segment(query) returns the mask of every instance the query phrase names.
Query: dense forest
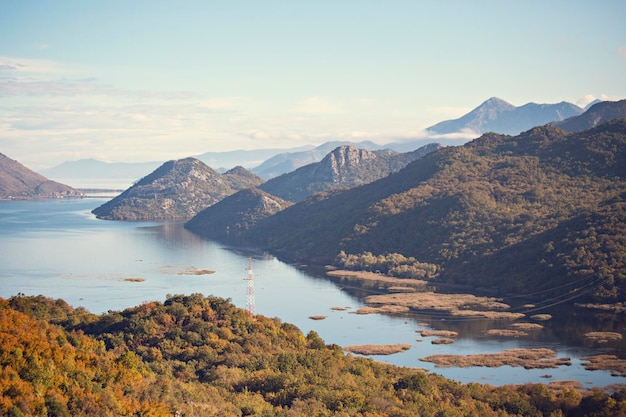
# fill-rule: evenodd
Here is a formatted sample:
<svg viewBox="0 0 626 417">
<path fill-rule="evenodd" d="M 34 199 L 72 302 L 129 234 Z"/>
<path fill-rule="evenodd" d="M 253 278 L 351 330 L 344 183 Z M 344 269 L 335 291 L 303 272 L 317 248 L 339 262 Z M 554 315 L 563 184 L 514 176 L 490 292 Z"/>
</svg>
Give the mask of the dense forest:
<svg viewBox="0 0 626 417">
<path fill-rule="evenodd" d="M 246 234 L 248 242 L 267 249 L 282 257 L 320 263 L 336 263 L 340 252 L 357 257 L 369 252 L 375 256 L 401 255 L 421 263 L 437 265 L 438 282 L 488 288 L 499 295 L 541 293 L 547 297 L 574 291 L 571 297 L 604 302 L 626 302 L 626 142 L 626 119 L 617 119 L 587 131 L 571 133 L 549 126 L 538 127 L 516 136 L 489 133 L 463 146 L 441 148 L 410 164 L 401 171 L 373 183 L 342 192 L 318 194 L 264 220 Z"/>
<path fill-rule="evenodd" d="M 293 325 L 261 316 L 253 317 L 224 299 L 194 295 L 170 295 L 165 302 L 149 302 L 133 308 L 94 315 L 81 308 L 74 309 L 61 300 L 19 295 L 6 300 L 0 298 L 0 415 L 11 416 L 359 416 L 377 417 L 388 416 L 626 416 L 626 389 L 610 393 L 597 389 L 579 391 L 571 388 L 553 389 L 541 384 L 496 387 L 475 383 L 464 385 L 417 369 L 401 368 L 346 354 L 337 345 L 328 345 L 314 332 L 305 335 Z"/>
</svg>

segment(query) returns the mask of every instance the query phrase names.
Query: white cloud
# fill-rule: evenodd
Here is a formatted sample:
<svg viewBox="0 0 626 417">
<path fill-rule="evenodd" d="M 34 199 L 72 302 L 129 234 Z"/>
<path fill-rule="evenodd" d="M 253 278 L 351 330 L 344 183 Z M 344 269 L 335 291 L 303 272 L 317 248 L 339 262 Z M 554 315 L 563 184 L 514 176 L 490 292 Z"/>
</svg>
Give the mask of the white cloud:
<svg viewBox="0 0 626 417">
<path fill-rule="evenodd" d="M 467 140 L 474 139 L 480 136 L 482 134 L 469 129 L 464 129 L 458 132 L 447 134 L 443 134 L 431 135 L 428 137 L 432 139 L 451 140 Z"/>
<path fill-rule="evenodd" d="M 575 103 L 580 107 L 584 107 L 593 101 L 597 99 L 603 101 L 617 101 L 623 99 L 623 97 L 618 97 L 605 94 L 601 94 L 597 96 L 597 97 L 591 94 L 588 94 L 578 98 Z"/>
<path fill-rule="evenodd" d="M 19 58 L 4 56 L 0 56 L 0 70 L 8 70 L 23 73 L 33 73 L 45 74 L 69 72 L 69 68 L 61 65 L 53 61 L 27 58 Z"/>
<path fill-rule="evenodd" d="M 596 99 L 597 98 L 593 95 L 591 94 L 587 94 L 583 96 L 576 99 L 575 104 L 579 106 L 584 108 L 587 105 Z"/>
</svg>

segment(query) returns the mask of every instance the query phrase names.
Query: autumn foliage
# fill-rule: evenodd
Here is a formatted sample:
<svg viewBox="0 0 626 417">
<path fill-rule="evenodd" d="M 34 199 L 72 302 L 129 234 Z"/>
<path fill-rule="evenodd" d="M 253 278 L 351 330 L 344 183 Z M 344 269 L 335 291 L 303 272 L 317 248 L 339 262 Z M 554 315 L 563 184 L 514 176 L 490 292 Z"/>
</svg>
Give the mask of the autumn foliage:
<svg viewBox="0 0 626 417">
<path fill-rule="evenodd" d="M 599 390 L 580 392 L 570 388 L 552 390 L 541 384 L 495 387 L 478 384 L 465 385 L 415 369 L 401 368 L 346 354 L 338 346 L 328 345 L 314 332 L 304 335 L 293 325 L 261 316 L 254 317 L 223 299 L 194 294 L 189 296 L 172 295 L 164 303 L 151 302 L 119 312 L 110 312 L 97 316 L 80 309 L 73 309 L 61 300 L 20 296 L 0 301 L 0 413 L 7 416 L 194 416 L 395 416 L 501 416 L 514 415 L 537 416 L 584 415 L 593 410 L 595 416 L 626 416 L 626 390 L 612 394 Z"/>
</svg>

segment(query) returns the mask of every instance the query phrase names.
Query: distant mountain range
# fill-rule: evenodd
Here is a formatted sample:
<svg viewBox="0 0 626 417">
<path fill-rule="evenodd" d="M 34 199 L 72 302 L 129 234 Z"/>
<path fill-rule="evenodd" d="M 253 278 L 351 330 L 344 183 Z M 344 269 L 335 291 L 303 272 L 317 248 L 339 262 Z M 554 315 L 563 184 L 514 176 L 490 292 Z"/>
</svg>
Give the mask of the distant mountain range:
<svg viewBox="0 0 626 417">
<path fill-rule="evenodd" d="M 555 121 L 560 121 L 583 113 L 584 109 L 570 103 L 564 102 L 553 104 L 543 104 L 529 103 L 518 107 L 514 106 L 503 100 L 493 96 L 467 114 L 457 119 L 444 121 L 427 128 L 428 132 L 435 134 L 448 134 L 466 131 L 478 135 L 488 132 L 516 135 L 533 127 L 543 125 Z"/>
<path fill-rule="evenodd" d="M 180 160 L 167 162 L 135 184 L 118 196 L 92 211 L 98 218 L 117 220 L 168 220 L 189 219 L 206 207 L 217 202 L 239 190 L 259 185 L 263 180 L 241 167 L 237 167 L 223 174 L 218 173 L 202 162 L 194 158 L 188 158 Z"/>
<path fill-rule="evenodd" d="M 140 179 L 148 173 L 153 171 L 163 163 L 161 162 L 150 162 L 136 163 L 116 162 L 112 163 L 100 161 L 95 159 L 83 159 L 75 161 L 67 161 L 55 167 L 47 169 L 41 170 L 42 174 L 49 177 L 67 179 L 78 178 L 82 179 L 97 178 L 107 178 L 115 180 L 127 180 L 131 181 Z"/>
<path fill-rule="evenodd" d="M 321 161 L 327 153 L 339 146 L 354 146 L 362 149 L 373 150 L 391 149 L 400 152 L 410 152 L 430 143 L 441 140 L 425 137 L 417 137 L 412 140 L 387 144 L 383 146 L 368 141 L 358 142 L 328 142 L 317 147 L 309 146 L 287 149 L 273 149 L 243 150 L 224 152 L 208 152 L 194 156 L 220 173 L 234 166 L 242 166 L 267 180 L 309 164 Z M 442 135 L 461 132 L 477 137 L 486 132 L 492 132 L 506 134 L 518 134 L 533 127 L 569 118 L 581 114 L 584 110 L 570 103 L 544 104 L 529 103 L 519 107 L 514 106 L 494 96 L 467 114 L 457 119 L 444 121 L 431 126 L 426 130 L 429 135 Z M 163 162 L 133 163 L 109 163 L 90 159 L 84 160 L 65 162 L 58 166 L 40 171 L 46 177 L 58 179 L 71 184 L 73 179 L 82 180 L 90 178 L 131 179 L 135 181 L 158 167 Z M 467 139 L 447 139 L 446 144 L 456 145 L 465 143 Z"/>
<path fill-rule="evenodd" d="M 83 196 L 81 192 L 63 184 L 53 181 L 33 171 L 16 161 L 9 158 L 0 152 L 0 199 L 25 199 L 48 198 L 75 197 Z"/>
</svg>

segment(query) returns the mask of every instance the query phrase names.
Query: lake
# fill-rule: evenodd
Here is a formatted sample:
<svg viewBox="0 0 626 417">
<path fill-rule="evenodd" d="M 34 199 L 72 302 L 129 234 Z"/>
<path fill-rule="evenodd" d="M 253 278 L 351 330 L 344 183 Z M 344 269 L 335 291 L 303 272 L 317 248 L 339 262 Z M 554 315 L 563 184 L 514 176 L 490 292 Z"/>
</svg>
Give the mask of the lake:
<svg viewBox="0 0 626 417">
<path fill-rule="evenodd" d="M 553 315 L 553 319 L 543 323 L 545 328 L 520 338 L 487 337 L 486 329 L 503 327 L 502 323 L 480 319 L 450 319 L 440 315 L 408 314 L 397 316 L 353 314 L 363 305 L 362 296 L 376 293 L 376 289 L 334 282 L 321 274 L 309 273 L 280 261 L 268 254 L 254 254 L 225 247 L 218 243 L 203 239 L 185 230 L 180 223 L 158 222 L 119 222 L 98 220 L 89 212 L 108 200 L 101 198 L 85 198 L 32 201 L 0 201 L 0 297 L 7 298 L 19 293 L 63 299 L 75 307 L 82 306 L 94 313 L 125 309 L 149 300 L 164 301 L 168 294 L 202 293 L 230 299 L 237 307 L 246 308 L 248 260 L 251 256 L 254 273 L 256 313 L 295 324 L 305 333 L 314 330 L 328 343 L 342 345 L 404 343 L 412 345 L 408 351 L 388 356 L 373 356 L 374 359 L 402 366 L 423 368 L 462 382 L 498 384 L 576 380 L 588 387 L 626 382 L 623 377 L 614 377 L 605 371 L 586 371 L 581 364 L 580 357 L 602 353 L 613 353 L 625 358 L 625 341 L 601 343 L 586 340 L 583 335 L 589 331 L 614 331 L 626 334 L 622 315 L 593 313 L 573 307 L 556 306 L 544 311 Z M 570 357 L 573 365 L 550 369 L 526 370 L 519 367 L 482 368 L 439 368 L 419 358 L 434 354 L 491 353 L 518 347 L 550 348 L 557 351 L 557 357 Z M 456 331 L 460 334 L 452 345 L 433 345 L 429 337 L 422 338 L 416 331 L 430 328 Z M 194 275 L 195 271 L 204 269 L 216 272 L 205 275 Z M 314 315 L 328 316 L 323 320 L 311 320 Z M 332 307 L 347 307 L 342 312 Z"/>
</svg>

